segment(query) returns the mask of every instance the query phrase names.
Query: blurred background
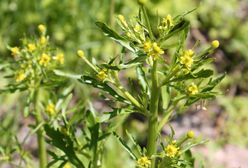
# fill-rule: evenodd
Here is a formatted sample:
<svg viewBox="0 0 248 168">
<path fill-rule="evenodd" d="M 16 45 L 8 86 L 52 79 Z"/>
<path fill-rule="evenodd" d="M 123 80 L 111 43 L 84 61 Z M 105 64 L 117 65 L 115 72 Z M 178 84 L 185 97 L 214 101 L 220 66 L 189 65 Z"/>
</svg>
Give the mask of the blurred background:
<svg viewBox="0 0 248 168">
<path fill-rule="evenodd" d="M 187 18 L 191 23 L 191 27 L 189 43 L 199 40 L 203 45 L 217 38 L 220 42 L 220 48 L 214 53 L 215 62 L 211 66 L 215 68 L 217 74 L 226 72 L 227 76 L 218 88 L 221 94 L 213 101 L 203 102 L 205 108 L 201 108 L 202 104 L 195 105 L 187 111 L 182 114 L 178 114 L 173 120 L 172 125 L 178 135 L 183 133 L 190 129 L 194 130 L 198 136 L 202 136 L 210 140 L 205 146 L 195 148 L 194 153 L 199 160 L 204 160 L 206 167 L 210 167 L 221 168 L 248 167 L 248 48 L 248 0 L 149 0 L 146 5 L 150 16 L 165 16 L 168 14 L 175 16 L 190 10 L 197 8 L 194 12 L 188 15 Z M 94 57 L 102 61 L 107 60 L 120 50 L 111 40 L 105 37 L 99 29 L 95 26 L 95 21 L 107 22 L 111 27 L 115 27 L 115 18 L 117 14 L 123 14 L 126 18 L 138 15 L 138 6 L 135 0 L 44 0 L 40 1 L 24 0 L 0 0 L 0 63 L 3 65 L 6 58 L 10 56 L 7 46 L 15 46 L 19 44 L 21 37 L 35 34 L 37 25 L 41 23 L 47 25 L 48 31 L 51 41 L 65 53 L 65 61 L 64 70 L 69 72 L 78 73 L 82 73 L 88 69 L 84 64 L 79 61 L 75 53 L 79 49 L 84 49 L 89 57 Z M 22 111 L 24 104 L 22 101 L 17 101 L 20 93 L 10 94 L 0 94 L 0 152 L 13 150 L 13 135 L 17 135 L 18 139 L 23 139 L 28 131 L 28 125 L 33 122 L 28 118 L 24 118 Z M 75 83 L 76 87 L 74 93 L 77 98 L 82 99 L 86 98 L 89 94 L 89 88 L 85 89 Z M 134 117 L 126 122 L 130 122 L 130 126 L 138 132 L 142 130 L 142 121 Z M 35 155 L 36 146 L 35 141 L 28 144 L 24 147 Z M 2 66 L 0 67 L 0 89 L 7 83 L 2 74 Z M 0 168 L 5 162 L 0 160 Z M 122 150 L 118 151 L 112 151 L 114 155 Z M 101 106 L 101 103 L 96 103 L 96 106 Z M 145 138 L 140 135 L 136 136 L 140 138 Z M 120 163 L 112 163 L 118 165 L 120 168 Z"/>
</svg>

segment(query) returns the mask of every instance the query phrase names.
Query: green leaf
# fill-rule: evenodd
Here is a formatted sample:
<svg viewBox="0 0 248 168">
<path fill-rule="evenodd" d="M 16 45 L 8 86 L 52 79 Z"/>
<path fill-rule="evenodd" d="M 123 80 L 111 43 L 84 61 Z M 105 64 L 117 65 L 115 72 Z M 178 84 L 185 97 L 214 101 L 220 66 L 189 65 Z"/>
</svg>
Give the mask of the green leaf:
<svg viewBox="0 0 248 168">
<path fill-rule="evenodd" d="M 91 77 L 87 76 L 82 76 L 81 79 L 77 80 L 80 81 L 82 83 L 90 85 L 94 87 L 102 90 L 106 92 L 110 95 L 114 97 L 117 100 L 121 102 L 126 102 L 124 103 L 130 104 L 130 102 L 125 99 L 125 98 L 120 95 L 106 83 L 102 82 L 100 82 L 97 80 Z"/>
<path fill-rule="evenodd" d="M 103 112 L 103 114 L 99 117 L 98 118 L 97 122 L 101 123 L 104 122 L 108 121 L 115 117 L 124 113 L 128 113 L 127 111 L 122 108 L 114 108 L 113 111 L 109 112 Z"/>
<path fill-rule="evenodd" d="M 130 155 L 134 160 L 137 160 L 138 159 L 127 144 L 126 144 L 122 138 L 114 132 L 113 133 L 114 135 L 120 143 L 124 148 Z"/>
<path fill-rule="evenodd" d="M 162 104 L 163 108 L 163 109 L 167 109 L 168 106 L 170 101 L 169 88 L 165 85 L 161 87 Z"/>
<path fill-rule="evenodd" d="M 47 124 L 45 124 L 44 127 L 44 129 L 46 133 L 49 138 L 48 143 L 49 143 L 53 146 L 58 148 L 64 152 L 68 158 L 69 161 L 77 167 L 80 167 L 85 168 L 85 167 L 81 161 L 79 159 L 76 154 L 74 150 L 73 141 L 69 136 L 62 133 L 58 130 L 55 130 L 54 128 Z"/>
<path fill-rule="evenodd" d="M 147 95 L 151 96 L 150 95 L 150 90 L 149 88 L 147 79 L 144 71 L 141 66 L 138 66 L 136 69 L 136 70 L 138 81 L 142 87 L 143 91 L 147 93 Z"/>
<path fill-rule="evenodd" d="M 163 39 L 160 40 L 163 41 L 164 41 L 168 39 L 174 35 L 174 34 L 178 33 L 183 30 L 188 28 L 189 24 L 189 21 L 183 20 L 180 21 L 180 22 L 175 25 Z"/>
<path fill-rule="evenodd" d="M 133 52 L 135 52 L 135 49 L 130 46 L 128 41 L 113 30 L 106 25 L 105 23 L 100 22 L 96 22 L 96 24 L 104 33 L 107 37 L 109 37 L 119 43 L 124 47 Z"/>
<path fill-rule="evenodd" d="M 33 92 L 30 92 L 28 95 L 28 97 L 25 104 L 24 111 L 24 117 L 27 117 L 29 115 L 30 109 L 29 108 L 31 103 L 33 99 Z"/>
<path fill-rule="evenodd" d="M 191 74 L 193 73 L 191 73 L 184 75 L 180 76 L 172 80 L 173 82 L 178 81 L 184 81 L 188 79 L 194 79 L 203 78 L 207 78 L 213 75 L 213 70 L 209 69 L 203 69 L 198 72 Z"/>
<path fill-rule="evenodd" d="M 133 136 L 126 130 L 126 134 L 127 134 L 129 138 L 132 142 L 140 155 L 140 158 L 143 154 L 142 153 L 142 150 L 140 146 L 135 140 Z"/>
<path fill-rule="evenodd" d="M 59 76 L 64 77 L 70 78 L 73 79 L 80 79 L 81 75 L 69 73 L 70 72 L 66 72 L 59 70 L 53 70 L 54 73 Z"/>
<path fill-rule="evenodd" d="M 186 101 L 185 105 L 188 106 L 196 102 L 201 99 L 205 99 L 214 98 L 216 94 L 217 93 L 211 92 L 207 92 L 205 93 L 200 93 L 196 95 L 189 97 L 190 98 Z"/>
<path fill-rule="evenodd" d="M 207 87 L 206 87 L 201 91 L 204 92 L 210 91 L 223 80 L 226 74 L 224 74 L 220 76 L 213 80 L 210 80 L 208 84 L 207 83 Z"/>
<path fill-rule="evenodd" d="M 90 133 L 91 135 L 90 148 L 97 147 L 98 140 L 99 136 L 99 123 L 96 124 L 91 127 L 89 127 Z"/>
</svg>

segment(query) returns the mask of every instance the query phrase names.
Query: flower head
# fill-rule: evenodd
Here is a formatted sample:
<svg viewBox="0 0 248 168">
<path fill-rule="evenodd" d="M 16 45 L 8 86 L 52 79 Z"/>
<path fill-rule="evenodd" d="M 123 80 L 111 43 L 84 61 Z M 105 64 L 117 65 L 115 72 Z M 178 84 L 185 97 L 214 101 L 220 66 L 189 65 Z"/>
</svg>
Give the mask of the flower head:
<svg viewBox="0 0 248 168">
<path fill-rule="evenodd" d="M 143 46 L 144 51 L 148 54 L 146 55 L 153 57 L 155 59 L 157 59 L 160 55 L 164 54 L 164 51 L 160 48 L 156 42 L 150 43 L 152 42 L 148 41 L 144 43 Z"/>
<path fill-rule="evenodd" d="M 15 81 L 17 82 L 20 82 L 24 80 L 26 77 L 25 73 L 22 71 L 20 71 L 20 73 L 19 71 L 15 77 Z"/>
<path fill-rule="evenodd" d="M 144 41 L 143 48 L 146 53 L 149 53 L 151 51 L 152 47 L 152 45 L 151 41 L 146 41 L 145 43 Z"/>
<path fill-rule="evenodd" d="M 49 103 L 46 107 L 46 111 L 49 116 L 54 116 L 56 112 L 55 107 L 56 106 L 52 103 Z"/>
<path fill-rule="evenodd" d="M 68 162 L 62 167 L 65 168 L 71 168 L 71 164 Z"/>
<path fill-rule="evenodd" d="M 103 81 L 107 78 L 106 69 L 103 69 L 99 71 L 97 75 L 97 78 L 101 81 Z"/>
<path fill-rule="evenodd" d="M 164 54 L 164 51 L 160 48 L 156 42 L 154 42 L 153 45 L 153 51 L 152 56 L 153 54 L 155 58 L 156 57 L 162 54 Z"/>
<path fill-rule="evenodd" d="M 171 15 L 168 14 L 164 19 L 163 17 L 162 23 L 166 28 L 170 28 L 170 27 L 174 26 L 173 20 L 171 16 Z"/>
<path fill-rule="evenodd" d="M 62 53 L 57 54 L 54 58 L 55 60 L 61 64 L 64 64 L 64 54 Z"/>
<path fill-rule="evenodd" d="M 192 84 L 188 86 L 187 90 L 189 94 L 194 95 L 198 93 L 199 91 L 197 85 L 196 86 L 193 82 Z"/>
<path fill-rule="evenodd" d="M 138 167 L 139 166 L 143 168 L 147 168 L 151 165 L 151 161 L 149 160 L 147 156 L 144 156 L 140 158 L 137 160 Z"/>
<path fill-rule="evenodd" d="M 51 59 L 50 56 L 44 53 L 43 53 L 40 58 L 39 60 L 39 64 L 43 66 L 47 66 Z"/>
<path fill-rule="evenodd" d="M 9 50 L 11 51 L 11 55 L 15 57 L 20 53 L 20 49 L 17 47 L 13 47 Z"/>
<path fill-rule="evenodd" d="M 219 47 L 219 41 L 218 40 L 214 40 L 214 42 L 213 40 L 211 44 L 212 48 L 214 48 L 215 49 Z"/>
<path fill-rule="evenodd" d="M 190 70 L 193 63 L 193 58 L 192 57 L 194 54 L 193 50 L 189 49 L 191 50 L 187 50 L 183 52 L 183 54 L 180 58 L 180 63 L 186 67 L 186 68 Z"/>
<path fill-rule="evenodd" d="M 30 43 L 26 46 L 28 47 L 28 51 L 31 52 L 35 51 L 36 49 L 36 45 L 32 43 Z"/>
<path fill-rule="evenodd" d="M 45 36 L 41 36 L 39 40 L 41 45 L 45 45 L 47 42 L 47 38 Z"/>
<path fill-rule="evenodd" d="M 46 30 L 46 26 L 42 24 L 38 25 L 38 30 L 43 34 L 44 34 Z"/>
<path fill-rule="evenodd" d="M 179 148 L 174 144 L 170 144 L 165 148 L 166 156 L 173 158 L 174 157 L 178 154 L 179 150 Z"/>
</svg>

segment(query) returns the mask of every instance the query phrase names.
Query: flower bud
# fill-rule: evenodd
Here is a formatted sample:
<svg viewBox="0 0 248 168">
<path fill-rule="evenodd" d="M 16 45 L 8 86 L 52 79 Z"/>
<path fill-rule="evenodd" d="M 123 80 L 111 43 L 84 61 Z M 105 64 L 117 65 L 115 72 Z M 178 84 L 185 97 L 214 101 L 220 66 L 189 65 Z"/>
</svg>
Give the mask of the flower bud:
<svg viewBox="0 0 248 168">
<path fill-rule="evenodd" d="M 147 0 L 137 0 L 138 4 L 141 5 L 145 5 Z"/>
<path fill-rule="evenodd" d="M 211 44 L 212 48 L 214 48 L 215 49 L 219 47 L 219 41 L 218 40 L 214 40 L 214 42 L 213 40 Z"/>
<path fill-rule="evenodd" d="M 46 29 L 45 25 L 41 24 L 39 26 L 38 24 L 38 29 L 41 33 L 45 33 Z"/>
<path fill-rule="evenodd" d="M 191 130 L 187 132 L 187 138 L 191 138 L 189 139 L 194 138 L 195 134 L 194 131 Z"/>
<path fill-rule="evenodd" d="M 84 52 L 82 50 L 78 50 L 77 53 L 79 57 L 83 58 L 84 56 Z"/>
</svg>

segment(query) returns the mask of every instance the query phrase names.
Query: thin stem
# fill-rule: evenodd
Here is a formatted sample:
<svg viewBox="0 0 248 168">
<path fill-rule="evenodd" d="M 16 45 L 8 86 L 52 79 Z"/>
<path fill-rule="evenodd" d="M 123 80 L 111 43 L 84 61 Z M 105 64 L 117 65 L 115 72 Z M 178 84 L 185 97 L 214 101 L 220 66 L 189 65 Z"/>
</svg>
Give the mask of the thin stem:
<svg viewBox="0 0 248 168">
<path fill-rule="evenodd" d="M 159 86 L 160 87 L 161 87 L 169 83 L 172 77 L 176 75 L 176 73 L 180 70 L 178 66 L 176 66 L 173 71 L 173 68 L 172 71 L 168 76 L 167 74 L 166 80 L 165 78 Z"/>
<path fill-rule="evenodd" d="M 157 125 L 158 117 L 158 105 L 160 92 L 160 88 L 158 86 L 157 67 L 157 60 L 154 60 L 154 61 L 151 74 L 152 80 L 152 88 L 150 106 L 150 112 L 148 122 L 148 142 L 147 146 L 148 152 L 148 156 L 150 157 L 154 154 L 156 153 L 157 147 L 157 139 L 158 123 Z M 153 158 L 152 161 L 151 168 L 155 168 L 155 158 Z"/>
<path fill-rule="evenodd" d="M 168 121 L 170 117 L 173 112 L 173 108 L 172 108 L 168 110 L 167 111 L 166 115 L 162 118 L 158 125 L 158 131 L 161 131 L 163 127 Z"/>
<path fill-rule="evenodd" d="M 142 110 L 142 107 L 138 100 L 133 97 L 124 87 L 120 85 L 116 85 L 125 96 L 131 103 L 139 109 Z"/>
<path fill-rule="evenodd" d="M 109 19 L 110 25 L 113 29 L 115 26 L 114 18 L 115 8 L 115 0 L 111 0 L 110 5 L 110 16 Z M 116 43 L 113 43 L 112 46 L 113 55 L 115 56 L 116 54 L 117 48 L 116 47 Z"/>
<path fill-rule="evenodd" d="M 138 109 L 143 110 L 142 106 L 141 105 L 138 100 L 133 97 L 121 84 L 119 80 L 118 73 L 116 72 L 113 73 L 114 80 L 115 81 L 110 83 L 112 83 L 119 89 L 132 104 L 138 108 Z"/>
<path fill-rule="evenodd" d="M 155 39 L 153 33 L 149 20 L 146 10 L 144 5 L 141 5 L 141 9 L 144 15 L 144 18 L 149 32 L 150 38 L 154 40 Z"/>
<path fill-rule="evenodd" d="M 37 140 L 38 144 L 39 160 L 40 168 L 46 168 L 47 162 L 46 149 L 45 140 L 43 134 L 43 127 L 42 127 L 37 130 Z M 34 95 L 34 107 L 36 123 L 37 126 L 41 124 L 39 123 L 42 123 L 42 117 L 40 112 L 38 102 L 39 104 L 39 90 L 37 90 L 39 89 L 35 90 Z"/>
<path fill-rule="evenodd" d="M 97 74 L 98 72 L 98 71 L 94 65 L 85 57 L 82 57 L 82 59 L 94 70 Z"/>
</svg>

